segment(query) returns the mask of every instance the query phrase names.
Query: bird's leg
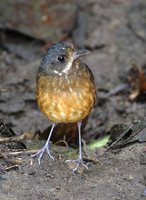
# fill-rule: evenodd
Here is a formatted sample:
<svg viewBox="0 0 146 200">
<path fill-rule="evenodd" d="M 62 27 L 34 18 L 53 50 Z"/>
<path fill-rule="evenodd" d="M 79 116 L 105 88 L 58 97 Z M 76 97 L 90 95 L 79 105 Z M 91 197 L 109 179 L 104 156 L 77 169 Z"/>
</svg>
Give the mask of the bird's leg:
<svg viewBox="0 0 146 200">
<path fill-rule="evenodd" d="M 68 160 L 64 161 L 67 163 L 68 162 L 76 162 L 77 164 L 75 168 L 73 170 L 74 172 L 78 170 L 78 168 L 80 165 L 86 168 L 87 170 L 88 168 L 83 162 L 82 155 L 82 151 L 81 136 L 81 128 L 82 122 L 81 121 L 77 123 L 78 128 L 79 140 L 79 157 L 75 160 Z"/>
<path fill-rule="evenodd" d="M 40 166 L 40 161 L 45 151 L 46 151 L 50 158 L 54 160 L 54 158 L 50 153 L 50 151 L 49 144 L 52 133 L 56 124 L 54 123 L 53 122 L 51 129 L 47 140 L 45 144 L 36 154 L 32 155 L 32 157 L 38 156 L 38 162 Z"/>
</svg>

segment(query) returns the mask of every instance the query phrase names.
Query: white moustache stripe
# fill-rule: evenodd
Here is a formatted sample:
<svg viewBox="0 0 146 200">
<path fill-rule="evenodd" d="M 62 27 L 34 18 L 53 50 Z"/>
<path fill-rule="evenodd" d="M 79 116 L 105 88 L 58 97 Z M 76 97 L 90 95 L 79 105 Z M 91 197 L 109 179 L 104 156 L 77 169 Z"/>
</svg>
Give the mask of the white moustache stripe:
<svg viewBox="0 0 146 200">
<path fill-rule="evenodd" d="M 71 59 L 70 60 L 67 64 L 66 66 L 62 71 L 63 73 L 67 73 L 70 69 L 73 63 L 74 58 L 73 60 L 73 58 Z"/>
<path fill-rule="evenodd" d="M 56 71 L 58 70 L 54 70 L 54 73 L 58 74 L 60 77 L 62 74 L 63 73 Z"/>
</svg>

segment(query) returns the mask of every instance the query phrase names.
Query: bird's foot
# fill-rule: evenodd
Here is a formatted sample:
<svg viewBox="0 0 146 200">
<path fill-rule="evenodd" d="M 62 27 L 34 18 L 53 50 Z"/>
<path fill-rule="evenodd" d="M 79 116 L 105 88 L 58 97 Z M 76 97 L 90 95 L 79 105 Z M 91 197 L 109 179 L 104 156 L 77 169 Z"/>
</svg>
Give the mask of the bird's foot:
<svg viewBox="0 0 146 200">
<path fill-rule="evenodd" d="M 81 166 L 87 169 L 88 171 L 88 168 L 83 162 L 82 158 L 77 158 L 79 159 L 71 160 L 66 160 L 65 163 L 71 163 L 69 162 L 77 163 L 75 169 L 74 167 L 73 172 L 79 171 L 78 170 L 79 166 Z"/>
<path fill-rule="evenodd" d="M 40 166 L 40 161 L 45 151 L 46 151 L 49 156 L 53 161 L 54 159 L 54 158 L 50 153 L 49 145 L 47 142 L 39 151 L 31 156 L 31 157 L 35 157 L 38 156 L 38 162 Z"/>
</svg>

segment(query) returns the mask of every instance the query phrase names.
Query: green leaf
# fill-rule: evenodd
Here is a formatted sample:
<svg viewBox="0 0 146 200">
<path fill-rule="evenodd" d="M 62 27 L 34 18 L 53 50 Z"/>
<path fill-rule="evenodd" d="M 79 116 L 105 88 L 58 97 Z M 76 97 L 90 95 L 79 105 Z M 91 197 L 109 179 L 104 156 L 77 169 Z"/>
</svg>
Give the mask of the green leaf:
<svg viewBox="0 0 146 200">
<path fill-rule="evenodd" d="M 94 150 L 94 149 L 105 146 L 108 142 L 110 137 L 110 135 L 107 135 L 103 137 L 102 138 L 97 140 L 93 140 L 90 144 L 87 145 L 88 149 Z"/>
</svg>

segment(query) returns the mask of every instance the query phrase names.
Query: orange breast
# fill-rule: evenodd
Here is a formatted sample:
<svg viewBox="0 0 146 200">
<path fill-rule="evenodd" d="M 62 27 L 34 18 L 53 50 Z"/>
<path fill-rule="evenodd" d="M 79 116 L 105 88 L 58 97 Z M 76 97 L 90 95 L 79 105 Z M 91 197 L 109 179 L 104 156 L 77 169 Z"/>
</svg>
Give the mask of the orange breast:
<svg viewBox="0 0 146 200">
<path fill-rule="evenodd" d="M 56 76 L 52 77 L 42 75 L 38 78 L 37 85 L 37 101 L 40 108 L 43 113 L 52 121 L 59 123 L 68 123 L 77 122 L 82 120 L 90 113 L 92 108 L 93 108 L 95 100 L 95 88 L 93 83 L 88 78 L 78 79 L 79 78 L 71 79 L 67 79 L 64 77 L 60 77 Z"/>
</svg>

